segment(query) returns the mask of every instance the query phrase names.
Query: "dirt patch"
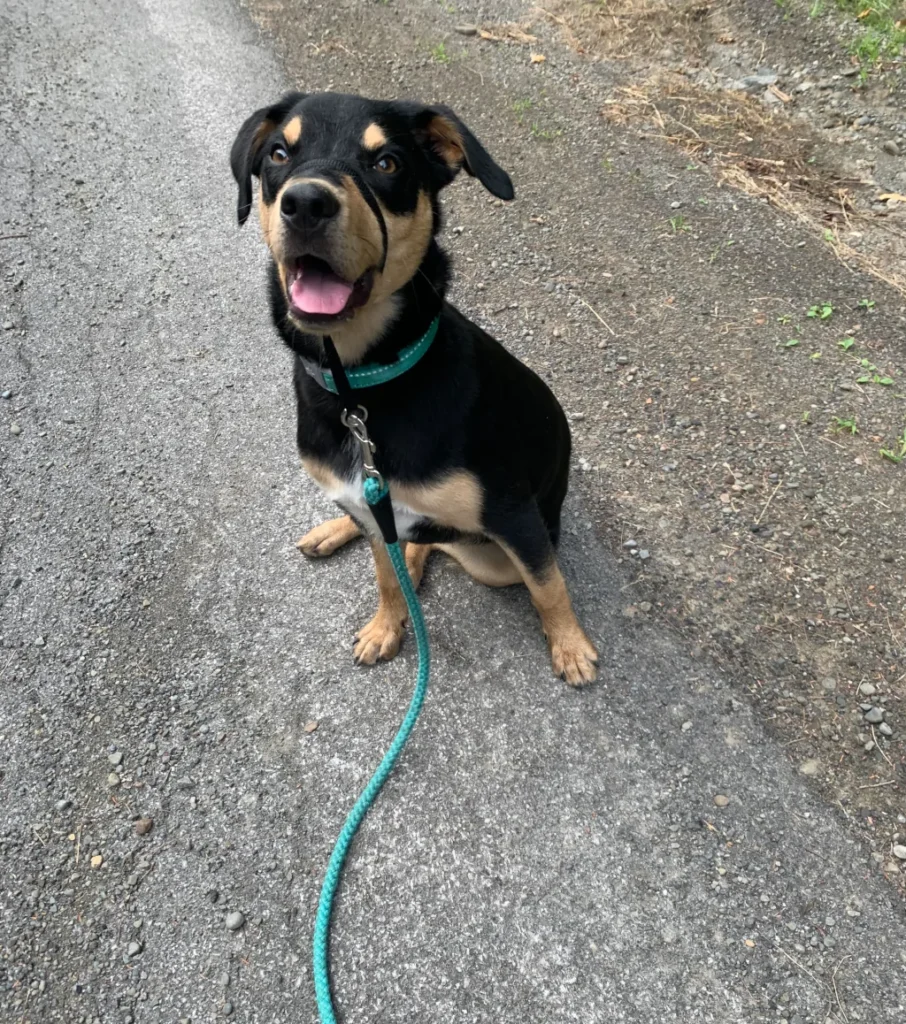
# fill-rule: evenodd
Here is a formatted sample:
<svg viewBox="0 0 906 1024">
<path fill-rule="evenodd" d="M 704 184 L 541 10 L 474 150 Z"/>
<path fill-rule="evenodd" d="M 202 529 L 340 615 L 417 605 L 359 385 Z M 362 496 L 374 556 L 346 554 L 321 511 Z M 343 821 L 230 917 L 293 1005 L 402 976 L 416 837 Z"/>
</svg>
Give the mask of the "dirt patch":
<svg viewBox="0 0 906 1024">
<path fill-rule="evenodd" d="M 769 53 L 760 22 L 746 5 L 730 3 L 669 5 L 644 2 L 637 5 L 589 4 L 559 0 L 554 8 L 539 10 L 560 25 L 568 43 L 581 52 L 599 56 L 623 56 L 631 65 L 629 81 L 604 108 L 605 116 L 677 146 L 709 166 L 724 182 L 769 202 L 815 231 L 841 259 L 906 293 L 906 178 L 879 185 L 874 176 L 875 165 L 840 148 L 863 130 L 883 122 L 882 114 L 899 81 L 889 89 L 880 83 L 888 66 L 880 57 L 868 66 L 849 56 L 858 49 L 838 35 L 830 60 L 844 65 L 844 74 L 814 78 L 814 67 L 782 76 L 763 64 Z M 808 101 L 817 84 L 819 94 L 839 89 L 841 81 L 861 112 L 841 108 L 838 97 L 832 96 L 834 115 L 828 119 L 824 105 Z M 746 37 L 758 57 L 747 76 L 731 56 Z M 819 24 L 807 20 L 805 24 L 787 30 L 812 41 L 805 51 L 814 53 Z M 893 137 L 884 142 L 890 155 L 900 156 L 900 144 Z M 828 130 L 851 125 L 851 134 L 828 136 Z M 780 6 L 788 22 L 793 16 L 792 6 Z"/>
</svg>

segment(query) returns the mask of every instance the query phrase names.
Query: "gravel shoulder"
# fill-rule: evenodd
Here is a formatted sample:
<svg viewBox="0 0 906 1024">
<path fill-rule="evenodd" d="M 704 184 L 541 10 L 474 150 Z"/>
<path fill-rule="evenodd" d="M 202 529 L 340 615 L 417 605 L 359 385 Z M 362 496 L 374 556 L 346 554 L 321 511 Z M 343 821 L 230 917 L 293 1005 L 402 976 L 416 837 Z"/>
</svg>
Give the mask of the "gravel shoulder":
<svg viewBox="0 0 906 1024">
<path fill-rule="evenodd" d="M 800 404 L 805 383 L 782 383 L 754 419 L 739 399 L 762 358 L 793 372 L 765 328 L 768 355 L 739 364 L 740 332 L 720 330 L 777 295 L 784 315 L 831 296 L 855 315 L 866 284 L 763 204 L 725 190 L 679 155 L 599 116 L 613 81 L 545 35 L 537 64 L 524 49 L 456 36 L 452 13 L 434 4 L 324 4 L 256 10 L 276 41 L 226 0 L 37 5 L 12 0 L 2 13 L 4 170 L 0 183 L 0 455 L 2 642 L 0 649 L 0 1018 L 20 1024 L 315 1020 L 307 957 L 321 871 L 344 813 L 400 719 L 416 667 L 411 644 L 393 664 L 362 672 L 351 665 L 351 633 L 372 611 L 367 552 L 356 546 L 323 565 L 301 564 L 292 540 L 331 510 L 298 473 L 288 364 L 267 324 L 260 239 L 236 228 L 225 152 L 242 117 L 290 83 L 431 96 L 453 104 L 515 176 L 519 202 L 503 208 L 465 180 L 449 191 L 448 236 L 459 265 L 455 299 L 548 378 L 572 415 L 579 449 L 562 556 L 580 614 L 602 651 L 602 682 L 579 695 L 555 682 L 526 595 L 478 589 L 443 561 L 431 565 L 424 595 L 437 672 L 423 722 L 356 845 L 340 903 L 334 954 L 345 1021 L 746 1022 L 901 1021 L 906 1013 L 902 901 L 881 874 L 893 857 L 894 820 L 879 801 L 880 865 L 854 829 L 871 817 L 864 804 L 827 802 L 808 774 L 835 785 L 823 746 L 808 733 L 812 704 L 856 728 L 856 695 L 838 657 L 834 692 L 811 693 L 807 662 L 776 677 L 805 723 L 793 735 L 745 685 L 758 604 L 728 605 L 736 657 L 714 664 L 721 619 L 702 627 L 668 611 L 707 589 L 681 566 L 706 564 L 737 521 L 702 490 L 733 424 L 752 431 L 758 498 L 730 489 L 731 502 L 793 510 L 800 493 L 762 477 L 788 403 Z M 879 290 L 864 329 L 893 360 L 903 319 L 897 301 Z M 673 202 L 698 204 L 709 199 L 696 232 L 668 233 Z M 874 585 L 894 588 L 903 558 L 892 516 L 888 561 Z M 708 245 L 731 225 L 740 243 L 725 261 L 708 262 Z M 886 685 L 876 688 L 895 736 L 884 755 L 896 757 L 897 701 Z M 867 453 L 856 479 L 891 488 Z M 827 441 L 796 428 L 812 462 Z M 499 6 L 494 21 L 520 20 L 524 8 Z M 489 14 L 463 4 L 455 24 Z M 803 322 L 810 341 L 828 326 Z"/>
</svg>

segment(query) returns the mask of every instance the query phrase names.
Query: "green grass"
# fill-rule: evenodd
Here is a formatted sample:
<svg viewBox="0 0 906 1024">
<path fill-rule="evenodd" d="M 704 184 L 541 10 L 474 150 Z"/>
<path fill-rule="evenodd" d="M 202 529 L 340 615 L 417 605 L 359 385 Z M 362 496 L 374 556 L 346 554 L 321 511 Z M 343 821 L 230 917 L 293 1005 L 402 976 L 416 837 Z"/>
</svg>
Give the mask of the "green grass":
<svg viewBox="0 0 906 1024">
<path fill-rule="evenodd" d="M 906 429 L 904 429 L 902 434 L 896 439 L 894 447 L 890 448 L 882 448 L 879 450 L 882 457 L 896 464 L 899 464 L 906 460 Z"/>
<path fill-rule="evenodd" d="M 680 214 L 673 217 L 669 218 L 668 222 L 671 228 L 672 233 L 676 235 L 682 232 L 688 232 L 692 230 L 685 216 Z"/>
<path fill-rule="evenodd" d="M 887 59 L 891 59 L 906 53 L 906 27 L 901 0 L 835 0 L 836 8 L 857 20 L 857 31 L 850 45 L 850 51 L 860 63 L 863 82 L 870 71 Z"/>
<path fill-rule="evenodd" d="M 832 316 L 834 311 L 833 305 L 829 302 L 824 302 L 811 306 L 806 313 L 807 318 L 817 319 L 821 321 L 829 320 Z"/>
<path fill-rule="evenodd" d="M 533 138 L 537 138 L 546 141 L 552 141 L 561 135 L 562 131 L 558 129 L 554 130 L 541 128 L 536 122 L 532 122 L 530 130 L 530 133 Z"/>
<path fill-rule="evenodd" d="M 855 417 L 850 417 L 842 418 L 834 415 L 833 419 L 835 428 L 838 432 L 847 432 L 851 435 L 855 435 L 859 433 Z"/>
<path fill-rule="evenodd" d="M 444 42 L 441 42 L 432 48 L 431 53 L 432 60 L 437 63 L 443 64 L 447 64 L 450 62 L 451 58 L 446 49 Z"/>
</svg>

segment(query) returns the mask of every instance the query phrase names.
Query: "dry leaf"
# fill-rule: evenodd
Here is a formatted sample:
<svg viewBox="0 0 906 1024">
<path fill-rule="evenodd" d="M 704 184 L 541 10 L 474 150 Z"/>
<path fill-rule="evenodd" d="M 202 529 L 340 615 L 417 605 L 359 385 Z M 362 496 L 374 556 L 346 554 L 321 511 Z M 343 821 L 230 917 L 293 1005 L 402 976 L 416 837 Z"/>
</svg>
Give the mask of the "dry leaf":
<svg viewBox="0 0 906 1024">
<path fill-rule="evenodd" d="M 754 948 L 756 944 L 753 940 L 749 939 L 745 939 L 744 941 L 746 946 L 750 948 Z"/>
<path fill-rule="evenodd" d="M 546 56 L 542 54 L 536 53 L 532 53 L 530 60 L 532 64 L 537 64 L 542 63 L 546 60 Z"/>
<path fill-rule="evenodd" d="M 492 24 L 479 30 L 478 35 L 483 40 L 497 42 L 510 42 L 522 45 L 528 45 L 537 41 L 537 37 L 529 33 L 521 26 L 517 24 Z"/>
<path fill-rule="evenodd" d="M 727 45 L 735 43 L 735 37 L 731 35 L 727 34 L 723 34 L 717 38 L 717 43 Z"/>
<path fill-rule="evenodd" d="M 878 201 L 885 201 L 897 203 L 898 202 L 906 203 L 906 195 L 895 193 L 884 193 L 878 197 Z"/>
<path fill-rule="evenodd" d="M 96 855 L 91 857 L 90 862 L 92 868 L 95 869 L 99 868 L 103 862 L 103 857 L 100 855 Z"/>
</svg>

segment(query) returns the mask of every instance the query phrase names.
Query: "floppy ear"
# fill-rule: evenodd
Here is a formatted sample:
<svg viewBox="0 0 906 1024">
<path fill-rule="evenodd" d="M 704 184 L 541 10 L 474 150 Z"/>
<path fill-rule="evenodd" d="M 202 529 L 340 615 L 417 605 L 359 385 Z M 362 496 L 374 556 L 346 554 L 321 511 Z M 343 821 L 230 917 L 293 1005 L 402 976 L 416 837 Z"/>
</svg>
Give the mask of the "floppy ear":
<svg viewBox="0 0 906 1024">
<path fill-rule="evenodd" d="M 501 199 L 510 200 L 514 199 L 514 190 L 510 177 L 493 159 L 483 146 L 453 110 L 445 106 L 436 106 L 422 109 L 418 117 L 419 134 L 426 145 L 442 160 L 448 171 L 444 185 L 451 181 L 462 167 L 481 182 L 489 192 Z"/>
<path fill-rule="evenodd" d="M 277 104 L 258 109 L 243 123 L 231 148 L 230 161 L 232 172 L 238 186 L 237 220 L 240 226 L 247 220 L 252 206 L 252 188 L 251 177 L 260 175 L 263 153 L 263 144 L 269 134 L 275 130 L 295 104 L 305 98 L 306 93 L 287 93 Z"/>
</svg>

